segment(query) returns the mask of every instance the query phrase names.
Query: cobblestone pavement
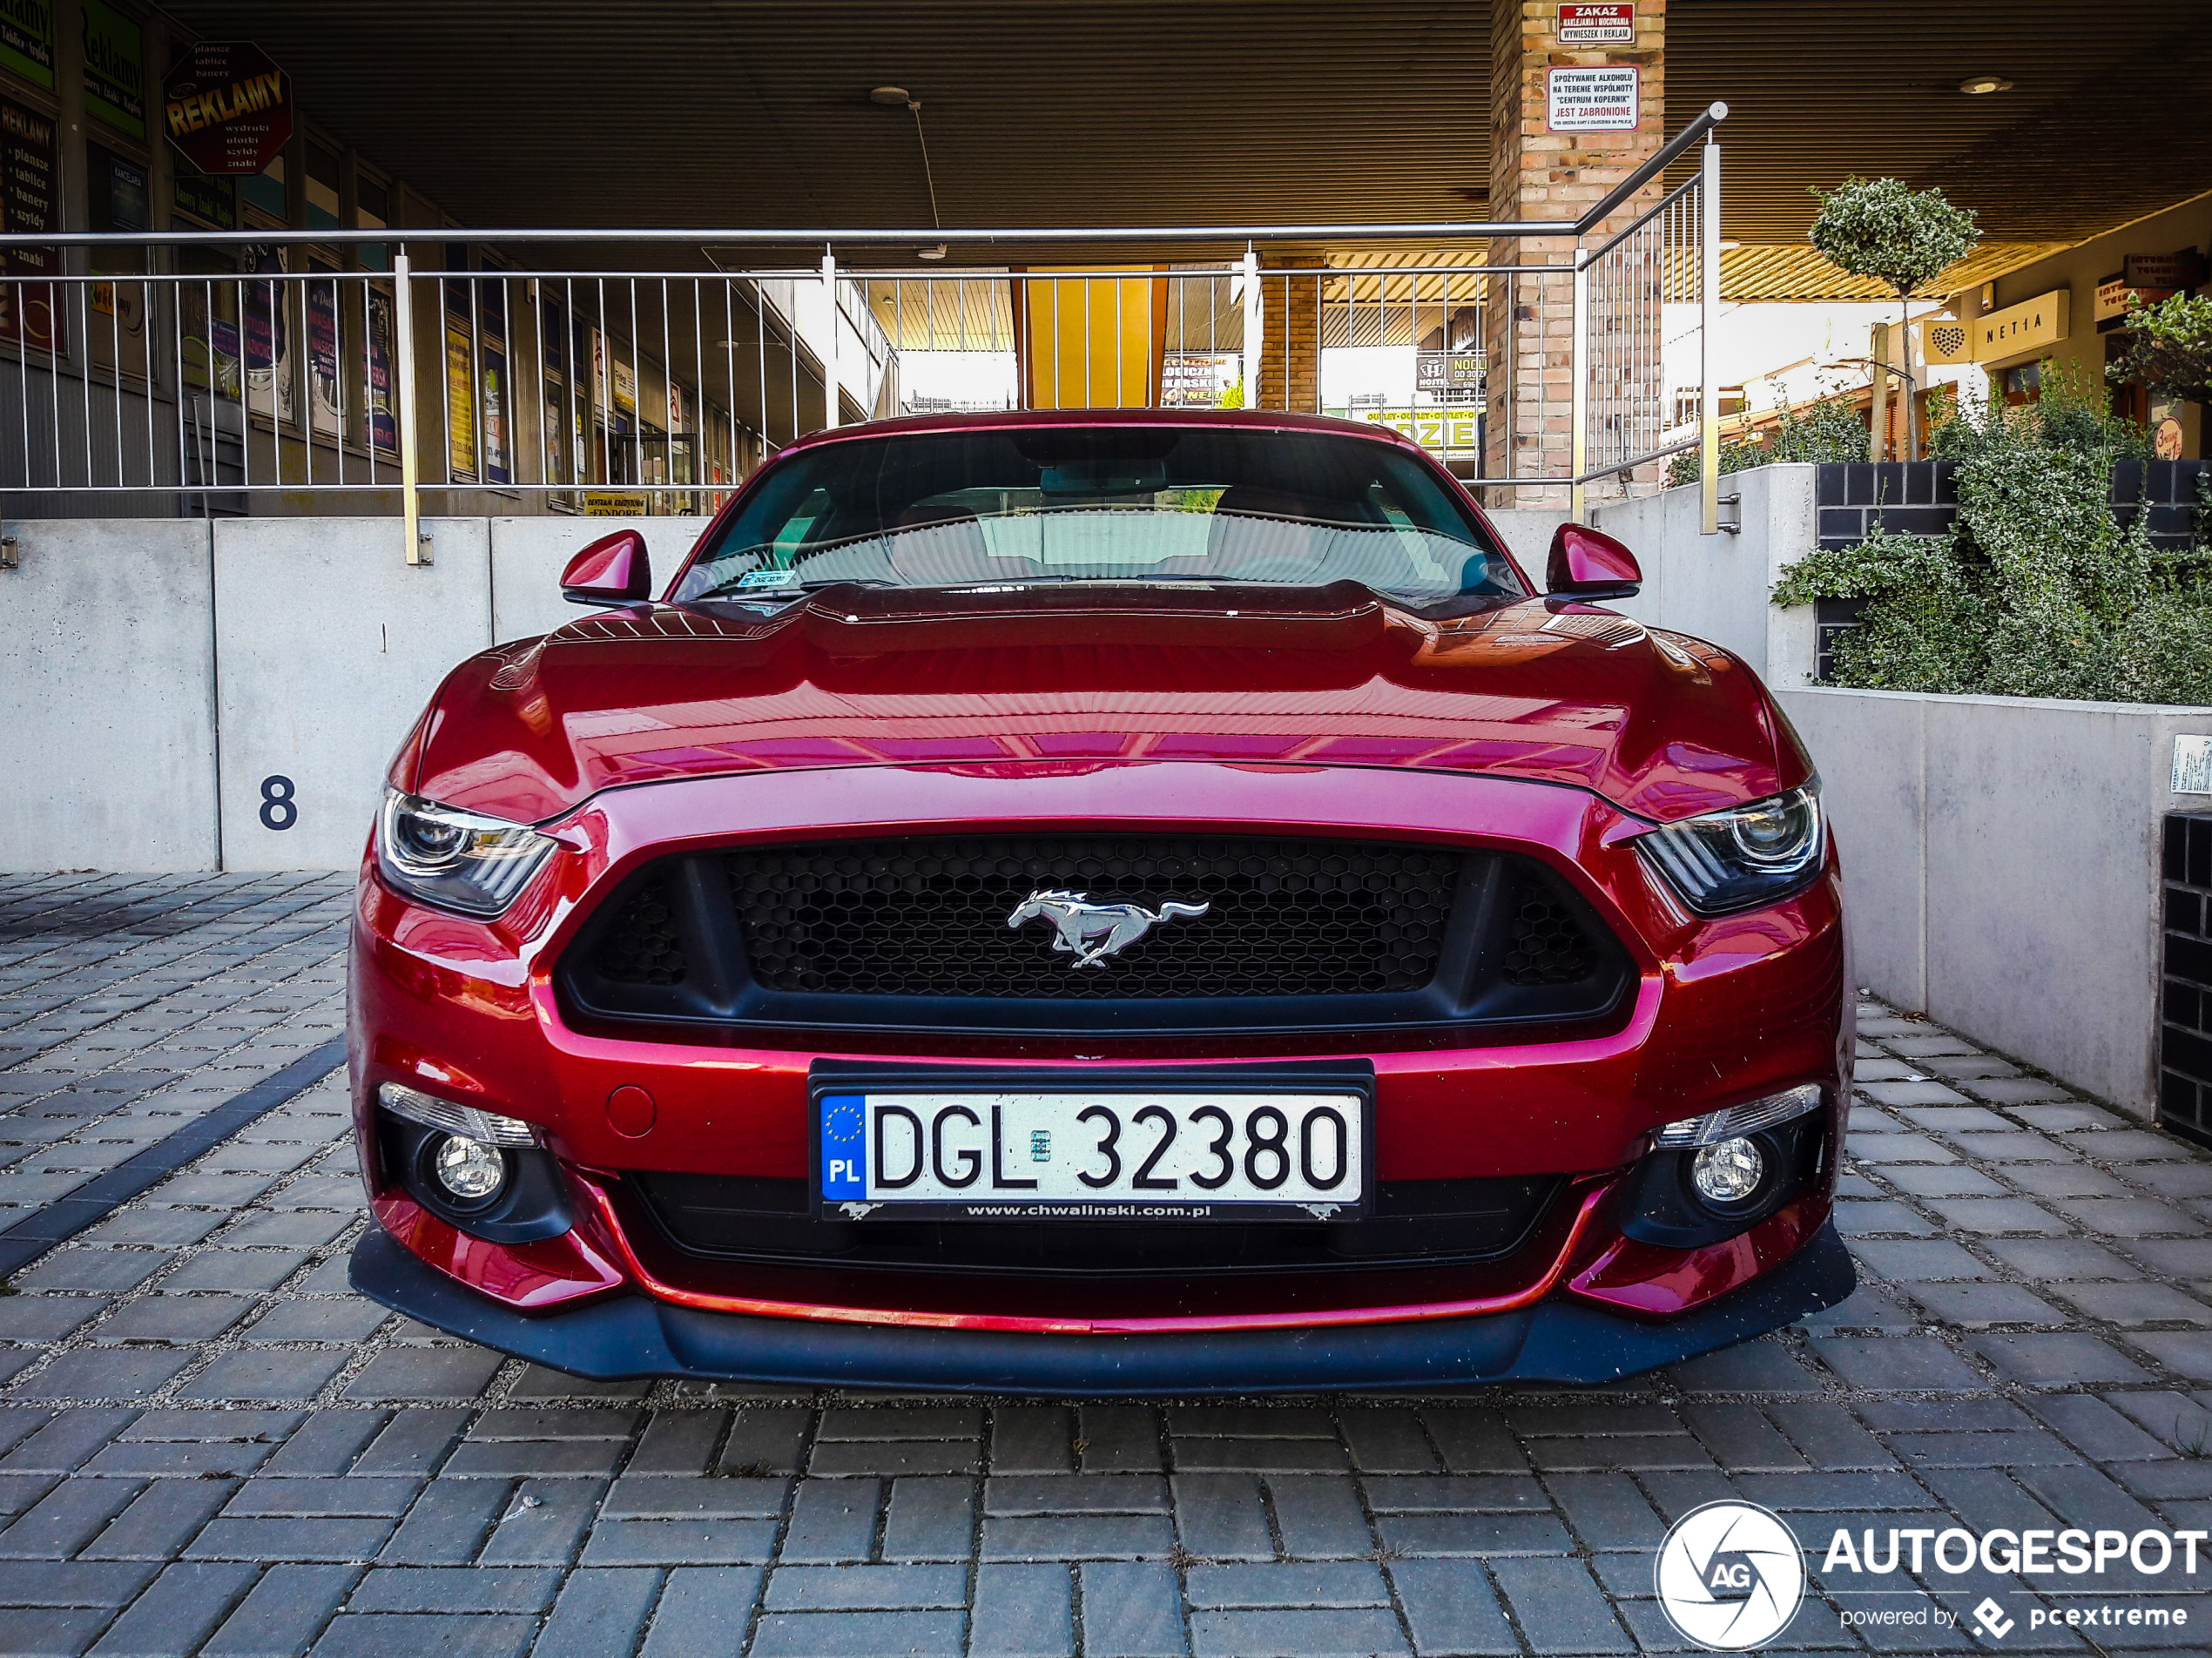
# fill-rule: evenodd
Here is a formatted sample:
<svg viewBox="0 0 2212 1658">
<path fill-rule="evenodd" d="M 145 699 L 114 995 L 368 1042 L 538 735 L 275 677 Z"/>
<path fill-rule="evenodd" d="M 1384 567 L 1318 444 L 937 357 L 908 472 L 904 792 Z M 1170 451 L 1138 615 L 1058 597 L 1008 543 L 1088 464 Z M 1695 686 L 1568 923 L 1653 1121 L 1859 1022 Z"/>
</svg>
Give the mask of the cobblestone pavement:
<svg viewBox="0 0 2212 1658">
<path fill-rule="evenodd" d="M 1817 1593 L 1775 1650 L 1973 1649 L 1969 1634 L 1925 1626 L 1843 1629 L 1838 1607 L 1930 1603 L 1838 1596 L 1865 1580 L 1818 1580 L 1833 1527 L 2212 1529 L 2212 1160 L 1946 1034 L 1869 1005 L 1842 1219 L 1865 1284 L 1846 1305 L 1776 1337 L 1608 1389 L 1155 1406 L 770 1393 L 672 1385 L 590 1387 L 395 1318 L 347 1291 L 344 1257 L 364 1221 L 337 1076 L 307 1092 L 20 1273 L 0 1310 L 0 1649 L 9 1653 L 659 1655 L 1600 1653 L 1684 1650 L 1652 1599 L 1653 1550 L 1672 1517 L 1731 1493 L 1780 1511 L 1811 1546 Z M 340 1026 L 345 883 L 328 877 L 60 877 L 0 879 L 0 1229 L 333 1036 Z M 2154 1631 L 2030 1631 L 2021 1580 L 1922 1574 L 1954 1614 L 1995 1592 L 2018 1621 L 2002 1649 L 2128 1652 Z M 2196 1595 L 2162 1650 L 2206 1650 L 2212 1605 Z"/>
</svg>

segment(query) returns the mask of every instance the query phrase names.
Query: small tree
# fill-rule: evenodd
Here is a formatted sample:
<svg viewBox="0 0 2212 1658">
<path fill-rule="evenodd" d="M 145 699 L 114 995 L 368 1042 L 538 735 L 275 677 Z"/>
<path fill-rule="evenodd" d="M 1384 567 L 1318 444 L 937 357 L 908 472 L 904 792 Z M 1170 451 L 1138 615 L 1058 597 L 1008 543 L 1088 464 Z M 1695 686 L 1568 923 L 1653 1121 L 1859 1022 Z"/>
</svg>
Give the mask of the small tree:
<svg viewBox="0 0 2212 1658">
<path fill-rule="evenodd" d="M 1865 179 L 1852 176 L 1833 192 L 1812 192 L 1822 206 L 1809 232 L 1809 240 L 1826 259 L 1848 273 L 1884 282 L 1899 297 L 1906 381 L 1907 459 L 1918 454 L 1919 438 L 1909 311 L 1912 293 L 1972 251 L 1980 239 L 1973 212 L 1953 207 L 1939 190 L 1914 191 L 1896 179 Z"/>
<path fill-rule="evenodd" d="M 2155 305 L 2131 304 L 2125 324 L 2134 335 L 2125 356 L 2107 371 L 2114 380 L 2145 384 L 2154 396 L 2204 404 L 2212 403 L 2212 296 L 2190 297 L 2177 293 Z"/>
</svg>

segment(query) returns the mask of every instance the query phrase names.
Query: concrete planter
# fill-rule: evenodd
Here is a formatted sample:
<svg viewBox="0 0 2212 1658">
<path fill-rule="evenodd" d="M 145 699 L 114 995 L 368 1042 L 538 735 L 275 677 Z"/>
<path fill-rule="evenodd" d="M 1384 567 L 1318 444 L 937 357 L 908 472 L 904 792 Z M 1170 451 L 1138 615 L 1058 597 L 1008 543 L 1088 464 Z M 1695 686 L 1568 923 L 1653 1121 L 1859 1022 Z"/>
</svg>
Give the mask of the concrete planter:
<svg viewBox="0 0 2212 1658">
<path fill-rule="evenodd" d="M 2212 709 L 1777 686 L 1775 692 L 1817 763 L 1844 867 L 1857 981 L 1900 1007 L 1915 1009 L 2146 1118 L 2155 1110 L 2158 1019 L 2160 832 L 2162 813 L 2209 803 L 2170 790 L 2175 737 L 2212 732 Z"/>
</svg>

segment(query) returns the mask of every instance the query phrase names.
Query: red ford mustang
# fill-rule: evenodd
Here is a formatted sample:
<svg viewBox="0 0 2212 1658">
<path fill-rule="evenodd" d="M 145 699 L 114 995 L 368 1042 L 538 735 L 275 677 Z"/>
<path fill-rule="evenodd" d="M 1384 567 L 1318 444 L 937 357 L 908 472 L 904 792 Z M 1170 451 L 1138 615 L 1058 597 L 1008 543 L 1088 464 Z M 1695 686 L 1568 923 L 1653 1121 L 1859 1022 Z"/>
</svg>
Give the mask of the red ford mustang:
<svg viewBox="0 0 2212 1658">
<path fill-rule="evenodd" d="M 462 664 L 401 749 L 361 870 L 351 977 L 355 1122 L 377 1220 L 351 1264 L 357 1288 L 431 1324 L 574 1373 L 1116 1395 L 1612 1378 L 1735 1342 L 1840 1300 L 1854 1279 L 1829 1221 L 1853 1049 L 1838 873 L 1807 757 L 1764 688 L 1727 652 L 1602 609 L 1639 580 L 1626 548 L 1567 526 L 1541 594 L 1459 483 L 1413 444 L 1377 429 L 1291 415 L 1086 412 L 880 421 L 797 442 L 753 476 L 656 600 L 642 541 L 625 532 L 584 550 L 564 585 L 604 613 Z"/>
</svg>

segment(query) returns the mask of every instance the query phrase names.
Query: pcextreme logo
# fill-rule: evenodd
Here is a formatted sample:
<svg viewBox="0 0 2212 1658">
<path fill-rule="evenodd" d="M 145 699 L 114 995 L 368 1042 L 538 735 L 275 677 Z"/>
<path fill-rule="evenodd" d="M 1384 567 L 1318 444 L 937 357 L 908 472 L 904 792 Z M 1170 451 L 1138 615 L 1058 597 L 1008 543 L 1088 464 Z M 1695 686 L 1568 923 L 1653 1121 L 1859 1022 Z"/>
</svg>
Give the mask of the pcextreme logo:
<svg viewBox="0 0 2212 1658">
<path fill-rule="evenodd" d="M 1802 1553 L 1795 1534 L 1776 1514 L 1755 1504 L 1720 1500 L 1688 1512 L 1672 1527 L 1661 1545 L 1656 1567 L 1656 1594 L 1669 1620 L 1683 1637 L 1713 1650 L 1738 1651 L 1762 1646 L 1784 1629 L 1797 1613 L 1804 1594 L 1805 1574 Z"/>
</svg>

